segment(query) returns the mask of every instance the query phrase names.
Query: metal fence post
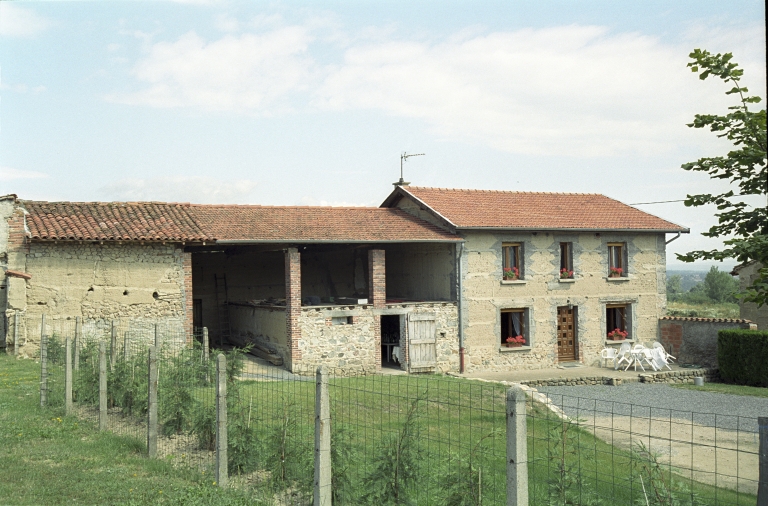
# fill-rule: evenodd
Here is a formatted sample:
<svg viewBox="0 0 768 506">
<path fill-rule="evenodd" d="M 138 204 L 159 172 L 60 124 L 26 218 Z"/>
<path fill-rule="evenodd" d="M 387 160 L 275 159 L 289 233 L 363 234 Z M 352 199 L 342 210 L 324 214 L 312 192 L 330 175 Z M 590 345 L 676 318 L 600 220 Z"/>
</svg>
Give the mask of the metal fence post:
<svg viewBox="0 0 768 506">
<path fill-rule="evenodd" d="M 74 350 L 74 370 L 79 370 L 79 355 L 81 342 L 82 324 L 80 317 L 76 317 L 75 321 L 75 325 Z"/>
<path fill-rule="evenodd" d="M 115 320 L 111 320 L 111 331 L 110 354 L 110 367 L 113 371 L 116 361 L 117 355 L 117 343 L 116 345 L 117 337 L 117 328 L 115 324 Z"/>
<path fill-rule="evenodd" d="M 216 481 L 220 487 L 226 487 L 228 479 L 227 436 L 227 405 L 226 358 L 222 353 L 217 356 L 216 372 L 217 376 L 216 385 L 216 438 L 215 442 L 216 454 Z"/>
<path fill-rule="evenodd" d="M 759 433 L 759 477 L 757 499 L 757 506 L 763 506 L 768 505 L 768 417 L 758 417 Z"/>
<path fill-rule="evenodd" d="M 19 313 L 17 309 L 14 313 L 14 356 L 18 355 L 19 347 L 19 338 L 18 325 Z"/>
<path fill-rule="evenodd" d="M 72 389 L 73 385 L 72 362 L 72 337 L 67 336 L 65 340 L 65 414 L 68 415 L 72 414 L 73 402 Z"/>
<path fill-rule="evenodd" d="M 316 379 L 315 422 L 314 488 L 314 506 L 332 506 L 332 485 L 331 480 L 332 476 L 331 453 L 331 427 L 328 382 L 328 373 L 326 365 L 317 368 Z"/>
<path fill-rule="evenodd" d="M 158 375 L 157 362 L 157 350 L 155 346 L 150 346 L 148 356 L 148 418 L 147 441 L 148 456 L 152 458 L 156 457 L 157 451 L 157 413 L 158 409 L 157 400 Z"/>
<path fill-rule="evenodd" d="M 107 428 L 107 371 L 106 348 L 106 344 L 104 341 L 100 341 L 99 346 L 99 430 L 104 432 Z"/>
<path fill-rule="evenodd" d="M 47 403 L 48 380 L 47 361 L 47 346 L 48 344 L 45 329 L 45 315 L 42 315 L 41 320 L 41 333 L 40 356 L 41 370 L 40 393 L 40 406 L 45 407 Z"/>
<path fill-rule="evenodd" d="M 528 478 L 527 445 L 526 396 L 525 392 L 519 387 L 512 387 L 507 390 L 506 402 L 507 468 L 507 506 L 528 506 Z"/>
</svg>

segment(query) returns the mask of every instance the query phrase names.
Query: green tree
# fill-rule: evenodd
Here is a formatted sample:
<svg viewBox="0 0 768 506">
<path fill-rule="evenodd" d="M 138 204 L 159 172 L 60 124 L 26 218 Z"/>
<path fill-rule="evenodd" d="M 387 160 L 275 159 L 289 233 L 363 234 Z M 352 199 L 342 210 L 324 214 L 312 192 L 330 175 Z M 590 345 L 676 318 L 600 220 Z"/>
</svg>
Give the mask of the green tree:
<svg viewBox="0 0 768 506">
<path fill-rule="evenodd" d="M 768 196 L 768 172 L 766 168 L 766 110 L 750 111 L 748 105 L 762 102 L 759 96 L 744 96 L 748 89 L 739 85 L 743 72 L 733 60 L 731 53 L 713 55 L 705 50 L 696 49 L 689 55 L 692 60 L 688 65 L 703 81 L 710 76 L 716 76 L 732 87 L 726 94 L 738 96 L 739 104 L 730 107 L 727 115 L 697 114 L 689 127 L 696 128 L 706 128 L 733 143 L 734 148 L 724 156 L 707 157 L 681 165 L 684 170 L 705 172 L 715 179 L 725 179 L 738 187 L 738 195 L 732 190 L 716 195 L 709 194 L 687 195 L 685 205 L 695 207 L 711 204 L 717 205 L 718 224 L 713 226 L 702 235 L 715 238 L 720 237 L 727 238 L 722 249 L 693 251 L 677 257 L 682 261 L 735 259 L 742 263 L 755 260 L 762 264 L 759 275 L 745 292 L 736 295 L 747 302 L 753 302 L 761 306 L 768 302 L 768 210 L 762 205 L 751 207 L 738 197 L 749 195 L 759 195 Z"/>
<path fill-rule="evenodd" d="M 712 266 L 710 270 L 707 274 L 703 283 L 706 295 L 715 302 L 723 303 L 724 302 L 734 302 L 734 293 L 738 291 L 738 283 L 729 273 L 719 270 L 716 266 Z"/>
<path fill-rule="evenodd" d="M 671 275 L 667 280 L 667 284 L 666 289 L 668 298 L 672 299 L 678 296 L 683 293 L 682 284 L 682 275 Z"/>
</svg>

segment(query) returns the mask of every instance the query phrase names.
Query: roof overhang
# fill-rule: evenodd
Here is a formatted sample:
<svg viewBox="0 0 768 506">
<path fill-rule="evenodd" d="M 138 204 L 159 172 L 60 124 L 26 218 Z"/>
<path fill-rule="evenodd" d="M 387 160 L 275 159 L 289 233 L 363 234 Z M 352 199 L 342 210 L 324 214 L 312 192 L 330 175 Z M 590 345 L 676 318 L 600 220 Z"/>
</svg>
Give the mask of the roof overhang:
<svg viewBox="0 0 768 506">
<path fill-rule="evenodd" d="M 457 227 L 457 231 L 504 231 L 513 232 L 517 231 L 526 232 L 558 232 L 581 233 L 690 233 L 690 229 L 676 229 L 672 230 L 668 229 L 597 229 L 575 228 L 552 228 L 530 227 L 518 227 L 514 228 L 496 227 Z"/>
</svg>

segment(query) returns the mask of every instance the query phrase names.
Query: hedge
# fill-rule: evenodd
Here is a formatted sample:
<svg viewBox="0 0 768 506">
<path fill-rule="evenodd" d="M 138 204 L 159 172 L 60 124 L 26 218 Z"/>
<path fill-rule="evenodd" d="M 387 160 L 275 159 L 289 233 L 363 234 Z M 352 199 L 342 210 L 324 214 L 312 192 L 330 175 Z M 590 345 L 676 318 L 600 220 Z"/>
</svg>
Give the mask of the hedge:
<svg viewBox="0 0 768 506">
<path fill-rule="evenodd" d="M 719 372 L 723 382 L 763 387 L 768 387 L 768 331 L 736 329 L 728 329 L 718 331 L 718 356 Z"/>
</svg>

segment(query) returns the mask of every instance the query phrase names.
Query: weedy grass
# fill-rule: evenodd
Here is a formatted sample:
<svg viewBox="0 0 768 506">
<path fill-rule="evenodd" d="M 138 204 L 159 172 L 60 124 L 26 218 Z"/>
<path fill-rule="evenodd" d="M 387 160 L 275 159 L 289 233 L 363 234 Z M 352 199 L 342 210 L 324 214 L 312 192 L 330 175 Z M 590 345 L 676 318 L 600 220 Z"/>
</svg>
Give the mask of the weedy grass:
<svg viewBox="0 0 768 506">
<path fill-rule="evenodd" d="M 92 424 L 76 418 L 63 416 L 61 407 L 39 408 L 39 363 L 2 355 L 0 359 L 0 458 L 4 475 L 0 483 L 0 504 L 17 505 L 95 504 L 178 504 L 237 505 L 254 504 L 253 494 L 233 489 L 224 490 L 214 485 L 211 476 L 190 470 L 175 468 L 166 461 L 148 459 L 143 453 L 144 444 L 140 441 L 105 432 L 100 434 Z"/>
</svg>

